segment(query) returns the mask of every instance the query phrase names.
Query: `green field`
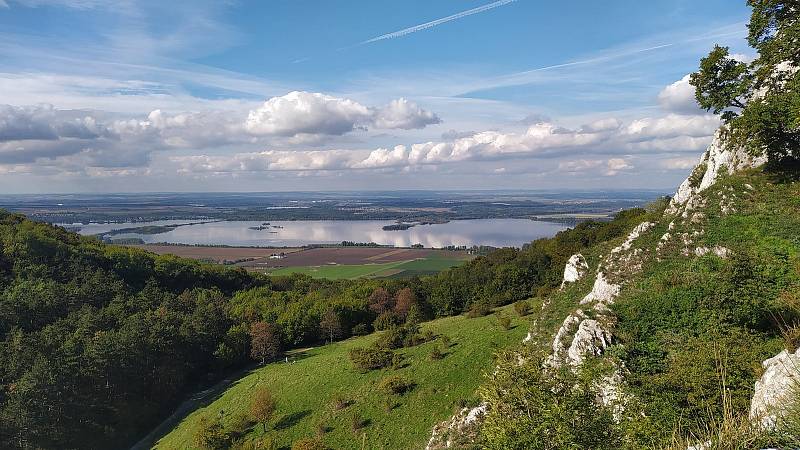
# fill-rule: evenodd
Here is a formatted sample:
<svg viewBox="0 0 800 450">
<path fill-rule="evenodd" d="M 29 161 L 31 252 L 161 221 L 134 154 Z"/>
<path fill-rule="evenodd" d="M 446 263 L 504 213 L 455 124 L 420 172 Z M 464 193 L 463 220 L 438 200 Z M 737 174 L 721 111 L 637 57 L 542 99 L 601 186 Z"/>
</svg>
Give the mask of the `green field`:
<svg viewBox="0 0 800 450">
<path fill-rule="evenodd" d="M 423 324 L 422 329 L 449 336 L 453 342 L 442 360 L 431 360 L 428 355 L 437 343 L 430 342 L 414 347 L 400 350 L 405 359 L 405 366 L 397 370 L 387 369 L 362 374 L 354 370 L 348 358 L 348 350 L 369 345 L 377 338 L 376 334 L 351 339 L 299 353 L 295 362 L 276 362 L 251 372 L 218 397 L 213 403 L 192 413 L 155 446 L 159 449 L 192 449 L 196 425 L 201 416 L 222 417 L 226 426 L 234 422 L 237 415 L 247 413 L 253 392 L 258 387 L 267 386 L 277 398 L 278 410 L 265 436 L 261 426 L 251 427 L 245 440 L 273 439 L 279 448 L 287 448 L 296 440 L 316 436 L 318 428 L 325 428 L 324 443 L 335 449 L 363 448 L 378 449 L 405 449 L 424 448 L 433 425 L 450 417 L 460 403 L 473 401 L 475 390 L 483 380 L 483 374 L 494 367 L 493 354 L 495 350 L 520 342 L 528 329 L 528 319 L 516 317 L 510 307 L 502 308 L 503 313 L 513 317 L 513 327 L 507 331 L 501 329 L 494 316 L 471 319 L 461 316 L 445 318 Z M 393 374 L 403 375 L 416 383 L 414 389 L 403 396 L 394 396 L 397 406 L 390 410 L 386 407 L 388 396 L 377 389 L 376 385 L 384 377 Z M 332 399 L 337 393 L 350 398 L 354 404 L 337 412 L 331 407 Z M 368 422 L 366 428 L 353 432 L 351 425 L 354 414 Z"/>
<path fill-rule="evenodd" d="M 387 263 L 379 263 L 348 265 L 335 264 L 318 266 L 305 266 L 280 268 L 269 273 L 273 275 L 287 275 L 295 273 L 307 274 L 315 278 L 340 279 L 405 277 L 426 275 L 434 273 L 462 264 L 467 260 L 444 256 L 431 256 L 425 258 Z"/>
</svg>

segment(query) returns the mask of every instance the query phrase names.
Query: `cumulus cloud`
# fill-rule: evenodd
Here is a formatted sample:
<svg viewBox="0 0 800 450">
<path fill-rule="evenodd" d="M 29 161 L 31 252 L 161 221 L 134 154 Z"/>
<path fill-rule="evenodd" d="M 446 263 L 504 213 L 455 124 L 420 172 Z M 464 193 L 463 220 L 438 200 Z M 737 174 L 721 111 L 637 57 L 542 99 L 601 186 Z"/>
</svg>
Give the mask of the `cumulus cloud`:
<svg viewBox="0 0 800 450">
<path fill-rule="evenodd" d="M 695 89 L 690 83 L 690 75 L 686 75 L 681 79 L 663 88 L 658 95 L 658 100 L 661 107 L 668 111 L 684 114 L 702 114 L 704 112 L 697 103 L 695 97 Z"/>
<path fill-rule="evenodd" d="M 335 97 L 319 93 L 295 91 L 282 96 L 270 98 L 258 108 L 250 111 L 245 123 L 245 130 L 254 135 L 298 136 L 303 134 L 316 135 L 342 135 L 360 129 L 371 127 L 386 129 L 417 129 L 442 122 L 435 113 L 424 110 L 414 103 L 402 98 L 393 101 L 381 108 L 371 108 L 349 99 Z"/>
<path fill-rule="evenodd" d="M 504 133 L 496 131 L 487 131 L 444 141 L 435 141 L 368 150 L 271 151 L 256 153 L 244 153 L 231 156 L 207 156 L 175 157 L 171 159 L 184 172 L 224 172 L 282 170 L 362 170 L 432 166 L 470 161 L 486 161 L 507 159 L 567 157 L 575 153 L 620 154 L 658 150 L 665 147 L 672 151 L 696 151 L 708 145 L 715 128 L 712 121 L 699 116 L 668 115 L 660 118 L 642 118 L 626 124 L 616 119 L 601 120 L 575 129 L 564 128 L 551 123 L 532 124 L 524 133 Z M 576 172 L 592 169 L 603 169 L 603 174 L 611 176 L 634 168 L 629 159 L 611 156 L 608 160 L 585 158 L 559 162 L 559 171 Z"/>
</svg>

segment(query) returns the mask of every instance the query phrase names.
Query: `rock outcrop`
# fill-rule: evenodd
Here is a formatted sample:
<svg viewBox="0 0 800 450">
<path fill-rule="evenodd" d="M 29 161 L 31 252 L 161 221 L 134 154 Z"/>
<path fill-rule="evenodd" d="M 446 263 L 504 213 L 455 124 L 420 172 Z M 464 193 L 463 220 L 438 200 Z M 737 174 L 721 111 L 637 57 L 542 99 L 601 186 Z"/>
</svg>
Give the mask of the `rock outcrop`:
<svg viewBox="0 0 800 450">
<path fill-rule="evenodd" d="M 777 355 L 763 362 L 764 373 L 756 383 L 749 414 L 750 419 L 764 427 L 769 428 L 774 427 L 781 415 L 791 404 L 797 396 L 800 380 L 800 349 L 792 353 L 785 350 Z"/>
<path fill-rule="evenodd" d="M 426 446 L 426 450 L 437 450 L 451 448 L 458 446 L 463 443 L 468 443 L 473 441 L 477 435 L 479 425 L 487 410 L 487 404 L 482 404 L 473 408 L 463 408 L 449 420 L 436 425 L 433 430 L 432 435 Z"/>
<path fill-rule="evenodd" d="M 689 177 L 680 185 L 667 210 L 667 214 L 677 214 L 683 205 L 687 209 L 693 209 L 693 202 L 697 194 L 707 189 L 715 183 L 721 174 L 730 174 L 748 168 L 760 166 L 766 163 L 766 157 L 749 155 L 744 149 L 730 149 L 722 141 L 722 128 L 716 134 L 711 144 L 705 152 Z"/>
<path fill-rule="evenodd" d="M 585 259 L 582 254 L 576 254 L 571 256 L 565 266 L 561 288 L 563 290 L 567 283 L 573 283 L 578 281 L 583 278 L 588 271 L 589 267 Z"/>
</svg>

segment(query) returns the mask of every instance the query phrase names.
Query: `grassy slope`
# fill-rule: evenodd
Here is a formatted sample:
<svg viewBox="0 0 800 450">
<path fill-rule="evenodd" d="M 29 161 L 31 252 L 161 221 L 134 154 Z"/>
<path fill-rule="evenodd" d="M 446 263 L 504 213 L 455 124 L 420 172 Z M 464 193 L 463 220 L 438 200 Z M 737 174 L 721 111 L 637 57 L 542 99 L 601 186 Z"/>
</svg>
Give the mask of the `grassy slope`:
<svg viewBox="0 0 800 450">
<path fill-rule="evenodd" d="M 282 268 L 271 272 L 271 275 L 288 275 L 294 273 L 300 273 L 307 274 L 315 278 L 340 279 L 350 279 L 370 277 L 375 278 L 418 275 L 428 274 L 438 272 L 464 263 L 466 259 L 441 256 L 438 255 L 419 259 L 386 263 L 347 265 L 334 265 L 291 267 Z"/>
<path fill-rule="evenodd" d="M 237 414 L 248 411 L 250 397 L 256 386 L 268 386 L 278 398 L 278 410 L 270 434 L 280 446 L 290 446 L 293 441 L 314 435 L 317 424 L 321 423 L 330 428 L 324 439 L 326 444 L 337 449 L 361 447 L 362 439 L 366 439 L 366 448 L 412 449 L 424 447 L 432 426 L 450 416 L 459 400 L 472 400 L 477 387 L 483 379 L 482 374 L 493 367 L 493 350 L 519 342 L 528 330 L 528 319 L 515 317 L 510 307 L 501 309 L 509 316 L 514 316 L 512 329 L 504 332 L 493 316 L 471 319 L 461 316 L 445 318 L 423 324 L 423 330 L 430 329 L 435 333 L 449 336 L 453 341 L 445 359 L 431 362 L 428 356 L 435 343 L 431 342 L 401 351 L 408 365 L 398 370 L 389 369 L 361 374 L 353 369 L 346 353 L 352 348 L 368 345 L 376 339 L 376 335 L 355 338 L 306 351 L 294 364 L 275 363 L 254 371 L 240 380 L 212 404 L 193 413 L 156 445 L 160 449 L 190 449 L 196 422 L 202 414 L 218 415 L 221 409 L 227 422 Z M 385 405 L 386 396 L 376 390 L 376 383 L 389 374 L 398 374 L 408 377 L 417 384 L 413 391 L 398 399 L 399 406 L 387 413 Z M 334 412 L 330 405 L 332 397 L 338 393 L 348 396 L 356 402 L 344 410 Z M 354 433 L 350 428 L 354 413 L 371 422 L 364 430 Z M 262 434 L 261 427 L 254 427 L 247 439 L 257 439 Z"/>
</svg>

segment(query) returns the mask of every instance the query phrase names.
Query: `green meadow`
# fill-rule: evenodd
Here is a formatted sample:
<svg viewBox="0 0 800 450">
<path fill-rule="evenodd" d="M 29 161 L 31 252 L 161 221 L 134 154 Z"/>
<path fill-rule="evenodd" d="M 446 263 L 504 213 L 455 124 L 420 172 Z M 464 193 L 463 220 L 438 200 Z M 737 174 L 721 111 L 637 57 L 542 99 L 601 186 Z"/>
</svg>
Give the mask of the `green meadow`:
<svg viewBox="0 0 800 450">
<path fill-rule="evenodd" d="M 239 444 L 245 446 L 269 442 L 277 448 L 287 448 L 300 439 L 318 437 L 328 446 L 335 449 L 356 448 L 424 448 L 433 426 L 451 416 L 457 408 L 476 403 L 475 391 L 484 379 L 484 374 L 494 368 L 493 355 L 495 351 L 520 342 L 530 326 L 527 319 L 518 317 L 509 306 L 497 310 L 513 319 L 510 330 L 503 329 L 494 315 L 471 319 L 464 316 L 447 317 L 422 324 L 422 331 L 430 330 L 437 336 L 447 336 L 450 341 L 442 359 L 433 359 L 430 355 L 435 347 L 443 347 L 439 339 L 399 350 L 404 360 L 399 367 L 360 373 L 354 369 L 348 357 L 349 349 L 371 345 L 380 333 L 351 339 L 291 354 L 289 363 L 278 361 L 252 371 L 235 383 L 211 403 L 187 416 L 176 428 L 157 443 L 157 449 L 191 449 L 201 417 L 220 418 L 227 429 L 248 414 L 251 399 L 258 388 L 267 387 L 277 399 L 277 410 L 265 432 L 261 425 L 248 426 Z M 413 389 L 402 395 L 389 395 L 377 388 L 380 381 L 389 375 L 400 375 L 413 382 Z M 349 406 L 339 409 L 333 406 L 337 397 L 351 401 Z M 364 428 L 353 430 L 354 417 L 363 423 Z"/>
</svg>

